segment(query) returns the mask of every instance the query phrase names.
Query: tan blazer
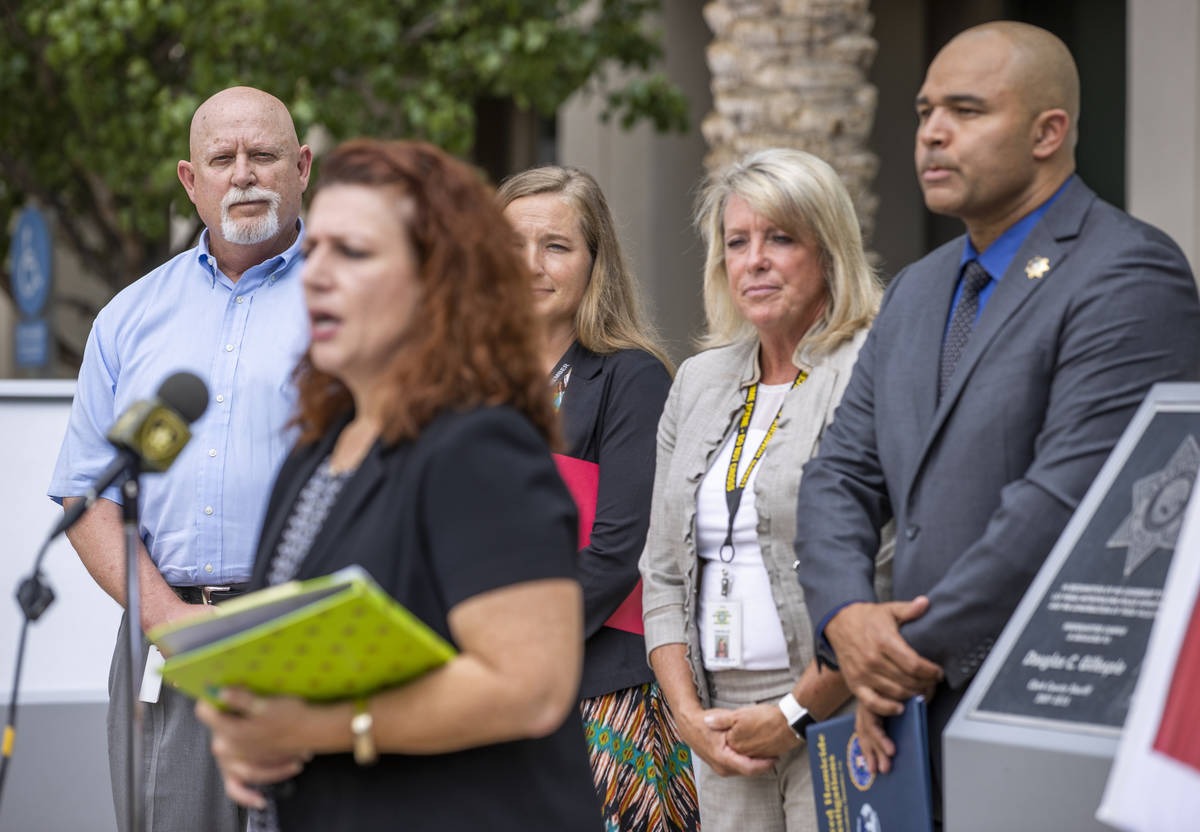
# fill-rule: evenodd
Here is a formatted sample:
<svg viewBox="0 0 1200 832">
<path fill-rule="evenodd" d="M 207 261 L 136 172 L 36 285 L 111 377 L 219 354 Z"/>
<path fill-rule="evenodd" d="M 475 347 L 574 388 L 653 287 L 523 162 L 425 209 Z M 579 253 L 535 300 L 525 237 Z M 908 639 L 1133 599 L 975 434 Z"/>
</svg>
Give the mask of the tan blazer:
<svg viewBox="0 0 1200 832">
<path fill-rule="evenodd" d="M 744 406 L 746 389 L 759 380 L 758 339 L 754 338 L 702 352 L 680 365 L 658 426 L 657 459 L 649 531 L 639 565 L 644 584 L 643 605 L 647 654 L 662 644 L 686 643 L 697 692 L 703 705 L 709 708 L 696 616 L 699 574 L 695 535 L 697 494 L 701 479 L 733 429 L 735 418 Z M 792 362 L 810 373 L 805 383 L 787 393 L 775 435 L 759 463 L 754 489 L 758 516 L 758 536 L 775 603 L 788 647 L 790 671 L 797 680 L 814 656 L 811 625 L 795 570 L 794 540 L 797 532 L 796 499 L 803 464 L 815 455 L 821 436 L 832 418 L 866 334 L 865 329 L 830 353 L 812 359 L 798 351 Z M 889 598 L 891 537 L 886 537 L 877 572 L 877 598 Z"/>
</svg>

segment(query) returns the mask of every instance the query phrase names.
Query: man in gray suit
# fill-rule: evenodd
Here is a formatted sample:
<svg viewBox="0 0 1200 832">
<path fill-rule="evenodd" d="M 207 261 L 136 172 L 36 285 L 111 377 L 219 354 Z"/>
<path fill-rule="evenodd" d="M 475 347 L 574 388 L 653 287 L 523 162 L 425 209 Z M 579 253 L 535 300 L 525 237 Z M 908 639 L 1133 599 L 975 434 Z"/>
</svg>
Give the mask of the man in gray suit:
<svg viewBox="0 0 1200 832">
<path fill-rule="evenodd" d="M 881 718 L 901 711 L 904 698 L 932 691 L 929 719 L 936 782 L 940 782 L 940 735 L 955 705 L 1146 392 L 1155 382 L 1192 380 L 1200 367 L 1200 304 L 1191 272 L 1181 252 L 1166 235 L 1098 199 L 1073 172 L 1080 83 L 1072 57 L 1060 39 L 1034 26 L 999 21 L 962 32 L 936 55 L 917 98 L 916 168 L 928 208 L 963 220 L 967 233 L 896 274 L 818 456 L 805 467 L 798 501 L 797 569 L 825 661 L 839 667 L 858 701 L 857 726 L 870 766 L 887 772 L 894 747 L 882 730 Z M 875 603 L 871 582 L 881 526 L 895 518 L 894 603 Z"/>
</svg>

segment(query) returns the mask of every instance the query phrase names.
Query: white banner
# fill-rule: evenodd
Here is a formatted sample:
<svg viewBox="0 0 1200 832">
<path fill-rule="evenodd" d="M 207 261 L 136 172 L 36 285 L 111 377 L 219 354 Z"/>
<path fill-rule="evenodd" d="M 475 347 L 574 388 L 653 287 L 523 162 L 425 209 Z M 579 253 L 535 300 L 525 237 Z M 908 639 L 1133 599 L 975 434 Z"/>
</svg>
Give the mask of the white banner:
<svg viewBox="0 0 1200 832">
<path fill-rule="evenodd" d="M 1166 582 L 1162 600 L 1115 761 L 1096 818 L 1129 832 L 1166 832 L 1200 829 L 1200 487 L 1194 487 Z"/>
</svg>

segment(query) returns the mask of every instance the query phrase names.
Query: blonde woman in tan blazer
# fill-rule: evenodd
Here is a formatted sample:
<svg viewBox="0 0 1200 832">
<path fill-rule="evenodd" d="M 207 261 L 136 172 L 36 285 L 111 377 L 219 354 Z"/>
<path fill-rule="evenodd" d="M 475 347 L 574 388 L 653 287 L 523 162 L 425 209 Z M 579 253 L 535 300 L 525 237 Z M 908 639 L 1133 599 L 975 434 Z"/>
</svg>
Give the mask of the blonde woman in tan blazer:
<svg viewBox="0 0 1200 832">
<path fill-rule="evenodd" d="M 763 832 L 816 829 L 816 815 L 802 728 L 846 707 L 850 695 L 838 673 L 815 666 L 811 624 L 794 570 L 795 506 L 802 465 L 815 454 L 824 428 L 830 423 L 880 299 L 880 288 L 864 257 L 857 221 L 845 188 L 829 166 L 810 154 L 787 149 L 758 152 L 710 177 L 698 204 L 697 221 L 708 247 L 705 272 L 706 350 L 683 363 L 675 377 L 659 427 L 656 471 L 649 533 L 641 559 L 646 645 L 651 664 L 673 710 L 681 736 L 691 748 L 699 782 L 701 823 L 705 832 L 752 829 Z M 822 518 L 799 518 L 800 524 L 819 524 Z M 888 568 L 877 570 L 886 583 Z"/>
</svg>

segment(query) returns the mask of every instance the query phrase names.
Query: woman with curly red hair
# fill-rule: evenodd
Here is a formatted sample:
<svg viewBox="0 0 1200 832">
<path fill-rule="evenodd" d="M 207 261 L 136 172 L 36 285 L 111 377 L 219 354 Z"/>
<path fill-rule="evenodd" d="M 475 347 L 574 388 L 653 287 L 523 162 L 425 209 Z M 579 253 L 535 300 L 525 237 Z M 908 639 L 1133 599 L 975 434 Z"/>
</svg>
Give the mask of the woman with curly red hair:
<svg viewBox="0 0 1200 832">
<path fill-rule="evenodd" d="M 298 370 L 301 439 L 279 475 L 264 524 L 254 581 L 258 586 L 317 576 L 356 562 L 392 595 L 460 651 L 449 663 L 412 682 L 360 700 L 321 705 L 234 690 L 223 693 L 231 714 L 200 703 L 198 713 L 213 729 L 213 747 L 232 798 L 257 809 L 251 827 L 332 830 L 413 829 L 597 829 L 600 825 L 580 722 L 569 718 L 578 691 L 583 644 L 581 591 L 572 571 L 577 516 L 548 451 L 557 431 L 539 358 L 539 330 L 529 305 L 528 280 L 494 200 L 470 169 L 428 144 L 361 140 L 343 145 L 326 158 L 307 226 L 304 284 L 312 343 Z M 264 796 L 254 786 L 278 783 Z"/>
</svg>

